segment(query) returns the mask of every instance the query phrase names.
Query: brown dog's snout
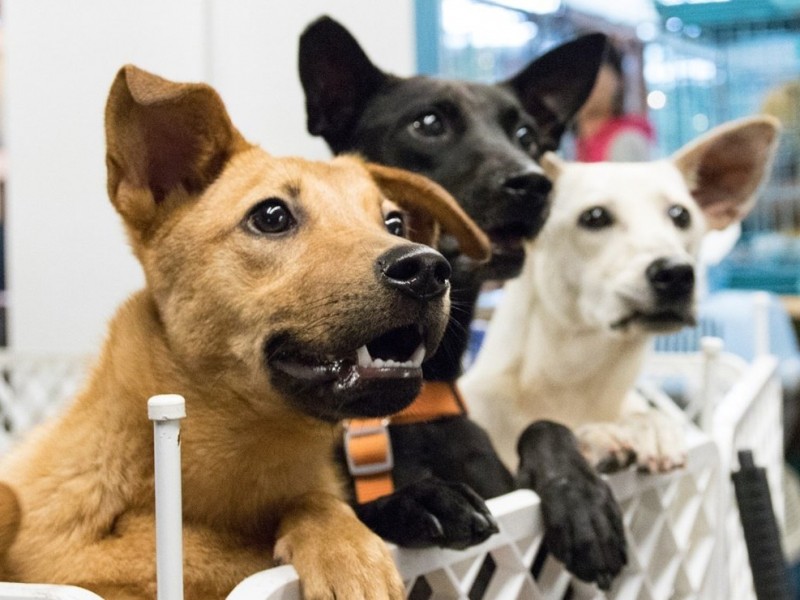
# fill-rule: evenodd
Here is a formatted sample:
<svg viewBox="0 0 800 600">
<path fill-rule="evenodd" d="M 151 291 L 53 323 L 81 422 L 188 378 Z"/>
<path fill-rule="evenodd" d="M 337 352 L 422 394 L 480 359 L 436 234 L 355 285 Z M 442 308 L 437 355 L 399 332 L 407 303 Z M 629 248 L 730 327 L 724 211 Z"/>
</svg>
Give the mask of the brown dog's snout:
<svg viewBox="0 0 800 600">
<path fill-rule="evenodd" d="M 659 299 L 667 301 L 679 301 L 688 298 L 693 292 L 695 279 L 693 266 L 685 261 L 667 258 L 659 258 L 650 263 L 646 270 L 647 279 Z"/>
<path fill-rule="evenodd" d="M 379 280 L 385 285 L 399 290 L 415 299 L 424 300 L 433 299 L 445 293 L 449 286 L 449 280 L 451 273 L 451 267 L 445 258 L 434 250 L 423 245 L 410 244 L 394 247 L 382 254 L 376 261 L 376 269 Z"/>
</svg>

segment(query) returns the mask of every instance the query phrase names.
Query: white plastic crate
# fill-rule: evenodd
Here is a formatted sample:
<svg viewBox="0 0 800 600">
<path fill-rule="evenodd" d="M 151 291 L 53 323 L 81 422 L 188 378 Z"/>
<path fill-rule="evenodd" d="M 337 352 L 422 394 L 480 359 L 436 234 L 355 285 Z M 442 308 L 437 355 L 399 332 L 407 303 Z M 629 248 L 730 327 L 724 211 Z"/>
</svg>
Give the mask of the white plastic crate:
<svg viewBox="0 0 800 600">
<path fill-rule="evenodd" d="M 774 498 L 781 498 L 778 466 L 782 463 L 780 432 L 780 385 L 776 378 L 774 358 L 763 356 L 750 365 L 721 354 L 711 358 L 690 354 L 658 357 L 650 366 L 652 372 L 688 373 L 703 393 L 716 400 L 710 437 L 692 427 L 689 437 L 689 459 L 687 468 L 667 475 L 649 476 L 627 470 L 608 479 L 622 507 L 629 546 L 629 564 L 608 594 L 574 579 L 555 561 L 549 558 L 534 579 L 529 570 L 540 548 L 543 531 L 538 497 L 530 491 L 520 491 L 489 501 L 502 531 L 479 546 L 462 551 L 393 549 L 407 587 L 410 599 L 439 598 L 466 599 L 488 556 L 494 572 L 483 598 L 501 600 L 558 599 L 568 597 L 576 599 L 663 600 L 672 598 L 723 599 L 754 598 L 746 551 L 736 511 L 729 474 L 736 448 L 753 446 L 757 462 L 768 467 Z M 82 359 L 65 359 L 60 366 L 50 358 L 40 362 L 6 355 L 0 358 L 5 388 L 0 381 L 0 409 L 11 425 L 10 431 L 24 430 L 35 419 L 24 416 L 29 405 L 42 415 L 76 389 L 76 380 L 86 362 Z M 259 573 L 244 580 L 228 597 L 234 600 L 299 600 L 299 583 L 293 568 L 285 565 Z M 70 586 L 0 584 L 0 599 L 40 598 L 90 600 L 96 595 Z M 60 378 L 51 374 L 61 372 L 65 385 L 54 385 Z M 40 369 L 42 382 L 33 384 Z M 33 403 L 23 399 L 26 395 L 37 399 Z"/>
<path fill-rule="evenodd" d="M 487 555 L 495 566 L 489 586 L 482 598 L 494 600 L 529 600 L 571 598 L 578 600 L 620 599 L 665 600 L 672 598 L 723 598 L 718 553 L 722 549 L 717 533 L 721 524 L 719 506 L 720 464 L 716 446 L 698 431 L 691 434 L 688 468 L 678 472 L 659 476 L 646 476 L 629 471 L 612 476 L 609 481 L 623 508 L 626 533 L 629 543 L 629 563 L 608 594 L 575 579 L 556 560 L 548 559 L 535 579 L 529 571 L 540 548 L 544 533 L 538 497 L 531 491 L 521 490 L 487 502 L 500 526 L 500 532 L 482 544 L 462 551 L 430 549 L 418 550 L 394 549 L 395 557 L 411 599 L 444 598 L 467 600 Z M 256 574 L 243 581 L 229 596 L 229 600 L 300 600 L 299 583 L 293 567 L 283 566 Z"/>
</svg>

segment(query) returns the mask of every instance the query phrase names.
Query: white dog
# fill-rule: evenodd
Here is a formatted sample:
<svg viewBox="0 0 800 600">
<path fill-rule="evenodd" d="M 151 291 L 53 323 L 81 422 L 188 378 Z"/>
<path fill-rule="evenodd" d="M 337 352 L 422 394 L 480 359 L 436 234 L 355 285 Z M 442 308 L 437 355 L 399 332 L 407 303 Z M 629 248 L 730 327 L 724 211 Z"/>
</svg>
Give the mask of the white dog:
<svg viewBox="0 0 800 600">
<path fill-rule="evenodd" d="M 645 163 L 566 163 L 551 153 L 544 156 L 541 164 L 554 183 L 551 213 L 539 236 L 528 245 L 525 268 L 519 278 L 507 284 L 503 301 L 494 314 L 476 362 L 459 383 L 474 418 L 488 430 L 504 461 L 513 469 L 517 463 L 515 444 L 522 431 L 536 419 L 556 420 L 574 428 L 586 457 L 603 470 L 638 462 L 638 468 L 656 473 L 682 465 L 685 459 L 683 436 L 678 422 L 651 408 L 633 388 L 653 334 L 675 330 L 694 321 L 696 298 L 694 263 L 706 228 L 721 229 L 745 216 L 769 167 L 777 140 L 778 122 L 770 117 L 755 117 L 724 124 L 677 152 L 670 159 Z"/>
</svg>

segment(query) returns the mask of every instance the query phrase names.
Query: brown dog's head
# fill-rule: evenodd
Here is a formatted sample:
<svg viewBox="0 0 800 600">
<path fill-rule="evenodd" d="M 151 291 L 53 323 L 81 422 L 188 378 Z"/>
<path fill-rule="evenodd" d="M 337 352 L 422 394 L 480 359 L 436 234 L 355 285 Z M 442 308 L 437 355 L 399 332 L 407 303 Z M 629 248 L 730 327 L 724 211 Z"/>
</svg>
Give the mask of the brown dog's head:
<svg viewBox="0 0 800 600">
<path fill-rule="evenodd" d="M 420 390 L 422 356 L 432 354 L 442 336 L 448 312 L 449 265 L 438 253 L 419 243 L 434 244 L 440 226 L 461 241 L 463 252 L 480 260 L 488 257 L 488 242 L 443 189 L 424 178 L 400 170 L 367 164 L 354 157 L 340 157 L 328 163 L 274 157 L 246 142 L 232 124 L 217 93 L 205 84 L 175 84 L 128 65 L 119 72 L 110 91 L 106 114 L 108 185 L 110 199 L 124 220 L 134 251 L 141 262 L 170 349 L 184 370 L 225 386 L 268 411 L 276 395 L 304 412 L 326 420 L 393 413 L 407 405 Z"/>
</svg>

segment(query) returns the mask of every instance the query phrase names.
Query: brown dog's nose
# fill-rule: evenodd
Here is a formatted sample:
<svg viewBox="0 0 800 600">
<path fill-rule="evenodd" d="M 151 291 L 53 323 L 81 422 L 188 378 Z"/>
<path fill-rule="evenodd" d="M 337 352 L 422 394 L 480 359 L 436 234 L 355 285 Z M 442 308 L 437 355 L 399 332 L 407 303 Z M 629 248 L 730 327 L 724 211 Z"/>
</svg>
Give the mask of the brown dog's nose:
<svg viewBox="0 0 800 600">
<path fill-rule="evenodd" d="M 646 269 L 646 275 L 651 286 L 659 298 L 665 300 L 682 300 L 686 298 L 693 292 L 694 284 L 694 271 L 692 265 L 684 261 L 667 258 L 660 258 L 653 261 Z"/>
<path fill-rule="evenodd" d="M 425 246 L 416 244 L 409 244 L 394 247 L 384 253 L 377 259 L 376 266 L 377 274 L 382 283 L 399 290 L 414 298 L 421 300 L 429 300 L 442 295 L 448 290 L 451 267 L 445 258 L 434 250 Z"/>
</svg>

